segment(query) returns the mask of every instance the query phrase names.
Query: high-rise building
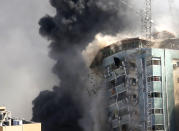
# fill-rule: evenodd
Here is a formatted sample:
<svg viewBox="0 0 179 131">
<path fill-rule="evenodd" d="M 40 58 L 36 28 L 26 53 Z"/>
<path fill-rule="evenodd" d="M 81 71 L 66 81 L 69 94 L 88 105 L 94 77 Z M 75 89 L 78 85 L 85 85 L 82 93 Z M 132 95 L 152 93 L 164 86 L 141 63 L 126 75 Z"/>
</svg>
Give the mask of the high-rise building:
<svg viewBox="0 0 179 131">
<path fill-rule="evenodd" d="M 91 68 L 102 72 L 106 80 L 108 99 L 108 113 L 109 121 L 114 131 L 179 131 L 177 123 L 179 117 L 179 111 L 177 111 L 177 107 L 179 104 L 179 39 L 169 39 L 162 42 L 161 41 L 157 48 L 152 48 L 151 44 L 154 44 L 148 41 L 137 38 L 130 38 L 122 41 L 111 45 L 104 48 L 100 50 L 91 65 Z"/>
<path fill-rule="evenodd" d="M 40 123 L 36 123 L 29 121 L 27 121 L 11 117 L 11 112 L 7 111 L 5 107 L 0 107 L 0 131 L 41 131 L 41 125 Z"/>
</svg>

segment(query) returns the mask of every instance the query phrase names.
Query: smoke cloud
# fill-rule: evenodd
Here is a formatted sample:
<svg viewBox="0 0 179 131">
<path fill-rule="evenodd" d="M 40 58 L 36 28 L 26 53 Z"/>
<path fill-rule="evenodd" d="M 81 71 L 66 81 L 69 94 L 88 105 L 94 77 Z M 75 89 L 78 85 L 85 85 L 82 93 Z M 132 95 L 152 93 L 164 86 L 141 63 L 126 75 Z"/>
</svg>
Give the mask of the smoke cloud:
<svg viewBox="0 0 179 131">
<path fill-rule="evenodd" d="M 82 51 L 82 54 L 85 60 L 86 65 L 89 67 L 93 60 L 97 54 L 99 50 L 109 45 L 113 44 L 117 42 L 120 42 L 120 40 L 134 37 L 137 37 L 135 36 L 131 33 L 125 34 L 119 33 L 115 35 L 105 35 L 101 33 L 97 33 L 99 34 L 96 34 L 94 40 L 87 45 L 89 46 L 85 46 L 87 47 Z"/>
<path fill-rule="evenodd" d="M 51 69 L 55 63 L 53 59 L 48 58 L 48 42 L 46 41 L 39 35 L 38 30 L 39 27 L 37 23 L 40 17 L 46 13 L 53 14 L 54 10 L 49 4 L 48 0 L 32 0 L 28 1 L 20 0 L 5 0 L 0 0 L 0 17 L 1 15 L 0 24 L 0 71 L 0 106 L 6 106 L 9 111 L 11 111 L 13 116 L 30 120 L 32 117 L 32 100 L 38 95 L 40 91 L 52 88 L 53 84 L 59 82 L 56 76 L 52 73 Z M 22 4 L 24 6 L 18 6 Z"/>
<path fill-rule="evenodd" d="M 98 93 L 101 95 L 95 98 L 99 100 L 89 98 L 86 92 L 87 86 L 88 73 L 88 69 L 83 58 L 82 51 L 94 38 L 97 33 L 108 34 L 114 35 L 119 32 L 124 30 L 129 25 L 127 16 L 125 15 L 126 7 L 117 0 L 67 0 L 50 0 L 50 4 L 56 9 L 56 14 L 54 17 L 47 15 L 39 21 L 40 29 L 40 34 L 50 40 L 50 51 L 49 55 L 56 61 L 53 71 L 58 77 L 60 81 L 59 85 L 55 86 L 52 91 L 45 91 L 41 92 L 37 98 L 33 102 L 33 121 L 38 121 L 42 122 L 42 127 L 43 131 L 53 131 L 51 130 L 70 131 L 72 130 L 77 131 L 105 131 L 104 126 L 106 123 L 104 109 L 98 110 L 96 109 L 100 103 L 105 93 Z M 96 125 L 100 121 L 101 125 Z M 99 114 L 94 116 L 90 114 Z"/>
<path fill-rule="evenodd" d="M 93 39 L 95 34 L 99 33 L 100 32 L 104 34 L 114 34 L 118 32 L 119 30 L 123 29 L 124 25 L 128 26 L 127 25 L 124 14 L 123 14 L 118 11 L 122 10 L 123 13 L 125 9 L 124 7 L 120 7 L 120 3 L 116 0 L 111 1 L 99 0 L 93 1 L 95 0 L 72 0 L 67 2 L 62 0 L 56 1 L 58 0 L 51 0 L 50 2 L 52 6 L 56 8 L 57 12 L 56 16 L 54 17 L 48 16 L 48 15 L 41 19 L 39 23 L 41 25 L 40 32 L 43 36 L 46 36 L 54 42 L 51 45 L 52 50 L 63 50 L 63 49 L 73 45 L 78 45 L 83 44 L 82 48 L 83 47 Z M 54 43 L 58 41 L 59 43 Z"/>
</svg>

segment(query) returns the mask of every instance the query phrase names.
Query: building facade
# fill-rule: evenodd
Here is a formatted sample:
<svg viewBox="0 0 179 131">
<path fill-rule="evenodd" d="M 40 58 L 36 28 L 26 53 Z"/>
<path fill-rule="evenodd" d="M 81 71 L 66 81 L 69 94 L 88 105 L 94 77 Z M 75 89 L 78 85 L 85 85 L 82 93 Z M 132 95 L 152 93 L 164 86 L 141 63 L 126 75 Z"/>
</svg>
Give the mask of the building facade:
<svg viewBox="0 0 179 131">
<path fill-rule="evenodd" d="M 163 42 L 162 47 L 156 48 L 152 48 L 148 45 L 148 41 L 142 40 L 138 38 L 123 40 L 122 43 L 109 46 L 101 50 L 100 51 L 93 62 L 91 68 L 97 68 L 101 70 L 104 74 L 105 80 L 106 78 L 108 97 L 109 98 L 108 105 L 108 112 L 109 121 L 114 131 L 178 131 L 179 129 L 176 123 L 178 119 L 179 114 L 177 110 L 179 103 L 179 49 L 179 43 L 174 40 L 172 43 L 167 43 Z"/>
<path fill-rule="evenodd" d="M 7 111 L 5 107 L 0 107 L 0 131 L 41 131 L 41 124 L 39 123 L 35 123 L 30 121 L 20 120 L 22 119 L 12 118 L 11 116 L 11 112 Z"/>
</svg>

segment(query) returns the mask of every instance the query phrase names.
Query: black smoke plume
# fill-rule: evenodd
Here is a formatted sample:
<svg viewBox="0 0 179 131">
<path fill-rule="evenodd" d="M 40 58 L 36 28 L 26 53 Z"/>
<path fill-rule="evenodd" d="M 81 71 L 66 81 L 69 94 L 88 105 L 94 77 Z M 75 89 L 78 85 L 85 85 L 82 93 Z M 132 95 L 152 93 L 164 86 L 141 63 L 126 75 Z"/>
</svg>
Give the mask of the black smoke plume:
<svg viewBox="0 0 179 131">
<path fill-rule="evenodd" d="M 85 94 L 86 88 L 87 74 L 88 72 L 82 57 L 81 52 L 86 46 L 90 42 L 94 39 L 94 37 L 97 33 L 110 34 L 115 34 L 126 28 L 124 28 L 127 23 L 125 16 L 125 7 L 120 3 L 116 0 L 50 0 L 50 4 L 56 9 L 56 14 L 54 17 L 47 15 L 40 19 L 39 23 L 40 27 L 40 34 L 50 40 L 50 57 L 56 60 L 56 64 L 53 69 L 53 72 L 59 77 L 60 81 L 59 85 L 54 87 L 52 91 L 42 91 L 39 95 L 33 102 L 33 121 L 42 122 L 42 131 L 83 131 L 85 126 L 89 126 L 89 131 L 93 131 L 93 123 L 89 115 L 87 122 L 80 122 L 83 118 L 85 113 L 91 110 L 90 109 L 86 110 L 89 105 L 89 98 Z M 98 131 L 105 130 L 101 127 Z"/>
</svg>

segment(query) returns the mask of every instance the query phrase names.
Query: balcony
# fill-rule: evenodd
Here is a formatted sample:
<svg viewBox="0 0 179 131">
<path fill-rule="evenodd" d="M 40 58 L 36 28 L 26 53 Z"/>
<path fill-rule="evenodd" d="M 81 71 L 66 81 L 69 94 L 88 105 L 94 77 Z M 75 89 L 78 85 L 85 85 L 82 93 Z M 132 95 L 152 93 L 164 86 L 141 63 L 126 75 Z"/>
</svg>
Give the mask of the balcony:
<svg viewBox="0 0 179 131">
<path fill-rule="evenodd" d="M 127 90 L 127 88 L 123 85 L 119 85 L 115 87 L 113 87 L 113 88 L 108 90 L 108 97 L 113 97 L 117 95 L 117 94 L 120 95 L 120 93 L 128 91 Z"/>
<path fill-rule="evenodd" d="M 112 127 L 115 128 L 119 127 L 119 120 L 118 119 L 114 119 L 113 121 L 112 119 Z"/>
<path fill-rule="evenodd" d="M 109 77 L 104 77 L 109 81 L 111 81 L 117 79 L 119 77 L 125 76 L 124 72 L 123 74 L 116 74 L 114 71 L 109 73 L 110 75 L 107 76 Z"/>
<path fill-rule="evenodd" d="M 116 102 L 115 104 L 115 102 L 109 105 L 109 109 L 110 111 L 115 110 L 124 110 L 128 111 L 129 108 L 127 107 L 130 107 L 121 101 L 118 101 L 118 106 Z"/>
<path fill-rule="evenodd" d="M 127 89 L 124 85 L 125 84 L 123 84 L 116 86 L 116 88 L 118 93 L 121 93 L 128 90 Z"/>
<path fill-rule="evenodd" d="M 122 116 L 120 120 L 120 123 L 123 124 L 129 123 L 131 118 L 129 114 Z"/>
<path fill-rule="evenodd" d="M 116 76 L 120 75 L 124 75 L 125 74 L 125 70 L 122 68 L 118 68 L 112 71 L 114 72 Z"/>
</svg>

